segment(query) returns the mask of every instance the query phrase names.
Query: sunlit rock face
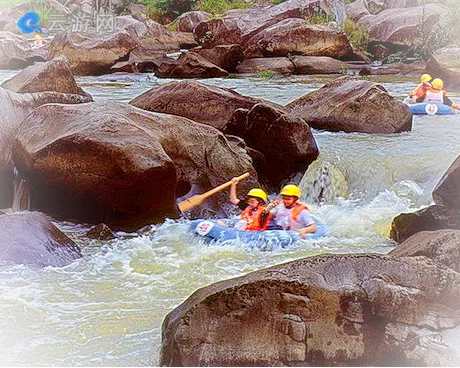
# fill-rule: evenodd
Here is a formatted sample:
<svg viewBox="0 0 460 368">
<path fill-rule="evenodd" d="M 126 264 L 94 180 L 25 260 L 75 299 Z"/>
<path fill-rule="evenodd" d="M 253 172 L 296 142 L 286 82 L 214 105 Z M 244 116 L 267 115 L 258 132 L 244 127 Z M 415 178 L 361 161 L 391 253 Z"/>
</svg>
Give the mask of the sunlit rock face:
<svg viewBox="0 0 460 368">
<path fill-rule="evenodd" d="M 460 363 L 460 353 L 457 348 L 460 331 L 460 324 L 458 320 L 460 293 L 460 275 L 453 270 L 439 265 L 424 257 L 397 258 L 377 255 L 336 255 L 321 256 L 298 260 L 264 270 L 254 272 L 242 277 L 217 283 L 199 290 L 167 316 L 163 325 L 163 340 L 160 364 L 170 366 L 336 366 L 359 365 L 382 366 L 452 366 Z"/>
</svg>

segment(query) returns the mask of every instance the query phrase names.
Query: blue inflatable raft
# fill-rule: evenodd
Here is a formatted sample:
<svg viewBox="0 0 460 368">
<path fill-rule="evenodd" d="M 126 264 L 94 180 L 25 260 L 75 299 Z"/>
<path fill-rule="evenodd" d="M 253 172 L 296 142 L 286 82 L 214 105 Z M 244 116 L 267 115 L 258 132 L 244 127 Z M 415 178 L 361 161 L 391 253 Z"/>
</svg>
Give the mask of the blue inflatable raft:
<svg viewBox="0 0 460 368">
<path fill-rule="evenodd" d="M 444 104 L 428 103 L 425 102 L 423 103 L 408 104 L 409 107 L 412 113 L 416 115 L 454 115 L 455 113 L 454 109 Z"/>
<path fill-rule="evenodd" d="M 200 219 L 191 222 L 191 231 L 203 238 L 207 242 L 221 242 L 238 240 L 246 244 L 251 247 L 256 247 L 264 250 L 268 250 L 280 247 L 285 248 L 290 246 L 301 239 L 297 232 L 293 231 L 277 230 L 253 231 L 243 231 L 239 230 L 219 224 L 218 221 L 228 222 L 228 220 L 208 220 Z M 314 219 L 317 226 L 317 231 L 311 234 L 307 234 L 304 239 L 317 239 L 326 236 L 326 229 L 325 225 L 322 221 L 315 217 Z"/>
</svg>

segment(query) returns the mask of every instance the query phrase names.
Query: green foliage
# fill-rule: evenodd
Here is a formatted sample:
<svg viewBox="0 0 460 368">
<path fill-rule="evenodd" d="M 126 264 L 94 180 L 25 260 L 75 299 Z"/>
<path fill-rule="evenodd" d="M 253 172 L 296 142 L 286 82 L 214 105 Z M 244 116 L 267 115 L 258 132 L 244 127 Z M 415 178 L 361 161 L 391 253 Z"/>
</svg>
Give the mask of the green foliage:
<svg viewBox="0 0 460 368">
<path fill-rule="evenodd" d="M 40 20 L 39 25 L 42 26 L 46 26 L 48 17 L 52 13 L 58 13 L 58 10 L 53 6 L 49 5 L 49 4 L 39 0 L 39 1 L 30 2 L 32 6 L 30 10 L 35 12 L 40 16 Z"/>
<path fill-rule="evenodd" d="M 345 4 L 350 4 L 354 2 L 356 0 L 344 0 L 344 4 L 347 5 Z"/>
<path fill-rule="evenodd" d="M 282 3 L 286 1 L 287 0 L 270 0 L 270 3 L 273 5 L 277 5 Z"/>
<path fill-rule="evenodd" d="M 195 9 L 207 12 L 213 15 L 219 15 L 233 9 L 244 9 L 249 8 L 251 4 L 246 2 L 243 0 L 199 0 L 196 4 Z"/>
<path fill-rule="evenodd" d="M 359 25 L 347 16 L 344 27 L 344 30 L 351 44 L 362 50 L 366 50 L 368 46 L 369 40 L 369 34 L 363 26 Z"/>
<path fill-rule="evenodd" d="M 306 10 L 303 12 L 303 16 L 307 23 L 310 24 L 323 24 L 335 21 L 335 19 L 332 15 L 328 14 L 318 7 L 314 7 L 313 9 Z"/>
<path fill-rule="evenodd" d="M 270 79 L 274 78 L 275 74 L 275 72 L 270 70 L 260 70 L 258 74 L 258 78 L 265 79 Z"/>
<path fill-rule="evenodd" d="M 147 6 L 147 16 L 152 19 L 153 19 L 162 23 L 168 23 L 175 19 L 178 16 L 184 13 L 192 10 L 195 4 L 196 0 L 139 0 L 138 2 L 143 4 Z"/>
</svg>

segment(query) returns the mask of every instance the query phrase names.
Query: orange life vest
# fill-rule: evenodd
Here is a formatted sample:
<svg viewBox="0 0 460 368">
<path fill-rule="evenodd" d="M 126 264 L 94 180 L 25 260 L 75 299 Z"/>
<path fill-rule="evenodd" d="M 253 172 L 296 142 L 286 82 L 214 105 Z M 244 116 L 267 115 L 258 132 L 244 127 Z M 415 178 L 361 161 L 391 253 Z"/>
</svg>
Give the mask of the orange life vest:
<svg viewBox="0 0 460 368">
<path fill-rule="evenodd" d="M 431 84 L 427 82 L 424 82 L 420 84 L 409 94 L 409 97 L 414 97 L 417 99 L 425 95 L 426 91 L 431 88 Z"/>
<path fill-rule="evenodd" d="M 264 212 L 265 208 L 264 206 L 259 206 L 255 212 L 250 206 L 247 206 L 241 214 L 240 218 L 246 221 L 247 224 L 244 230 L 249 231 L 258 231 L 267 229 L 270 218 L 269 214 L 263 223 L 261 222 L 261 218 Z"/>
<path fill-rule="evenodd" d="M 303 210 L 305 210 L 309 211 L 309 210 L 308 206 L 300 202 L 297 202 L 293 205 L 295 206 L 290 212 L 290 218 L 291 222 L 295 223 L 299 223 L 298 218 L 300 214 Z"/>
</svg>

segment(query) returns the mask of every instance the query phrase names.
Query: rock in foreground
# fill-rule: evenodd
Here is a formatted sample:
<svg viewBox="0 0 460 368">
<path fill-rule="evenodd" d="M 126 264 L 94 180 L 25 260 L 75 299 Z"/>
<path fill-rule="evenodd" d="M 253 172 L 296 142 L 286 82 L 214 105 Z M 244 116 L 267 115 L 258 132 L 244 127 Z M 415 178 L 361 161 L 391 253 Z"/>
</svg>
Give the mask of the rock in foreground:
<svg viewBox="0 0 460 368">
<path fill-rule="evenodd" d="M 460 274 L 437 264 L 423 257 L 413 258 L 398 258 L 374 255 L 343 255 L 337 256 L 321 256 L 299 260 L 252 273 L 242 277 L 217 283 L 199 290 L 167 316 L 163 324 L 161 360 L 159 364 L 170 366 L 365 366 L 448 366 L 460 364 L 460 352 L 457 347 L 460 330 L 460 322 L 457 317 L 460 311 Z"/>
</svg>

